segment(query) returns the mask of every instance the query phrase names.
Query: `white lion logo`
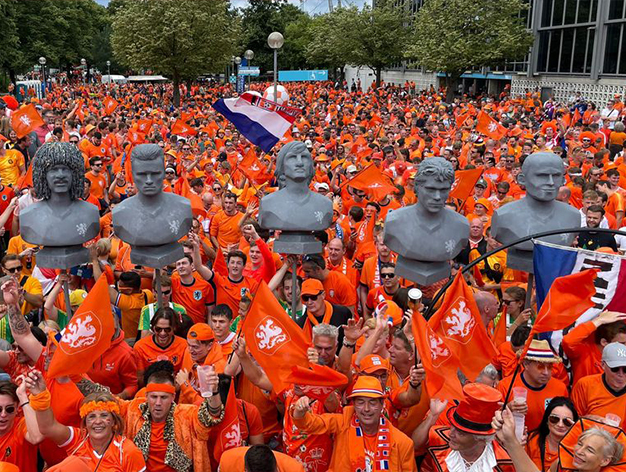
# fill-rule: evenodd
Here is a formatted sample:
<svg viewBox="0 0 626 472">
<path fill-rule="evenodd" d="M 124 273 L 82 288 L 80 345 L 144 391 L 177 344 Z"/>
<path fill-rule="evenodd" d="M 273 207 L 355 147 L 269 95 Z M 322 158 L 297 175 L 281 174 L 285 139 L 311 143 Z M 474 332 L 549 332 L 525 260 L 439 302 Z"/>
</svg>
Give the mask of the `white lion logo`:
<svg viewBox="0 0 626 472">
<path fill-rule="evenodd" d="M 279 345 L 287 341 L 287 336 L 280 327 L 275 325 L 273 319 L 268 319 L 264 324 L 260 324 L 257 329 L 255 335 L 258 340 L 259 340 L 258 347 L 263 350 L 272 350 Z"/>
<path fill-rule="evenodd" d="M 451 191 L 453 191 L 458 185 L 460 181 L 460 177 L 456 177 L 453 184 L 451 188 Z"/>
<path fill-rule="evenodd" d="M 442 339 L 430 332 L 429 337 L 429 344 L 431 351 L 431 356 L 433 361 L 441 357 L 448 357 L 450 354 L 449 350 L 446 348 L 444 343 Z"/>
<path fill-rule="evenodd" d="M 239 425 L 237 420 L 237 422 L 233 423 L 224 434 L 224 436 L 227 440 L 226 444 L 224 445 L 224 449 L 229 449 L 241 446 L 241 437 Z"/>
<path fill-rule="evenodd" d="M 24 125 L 29 126 L 32 124 L 31 120 L 27 115 L 23 115 L 19 117 L 19 119 Z"/>
<path fill-rule="evenodd" d="M 463 339 L 470 335 L 475 325 L 475 320 L 472 316 L 471 312 L 467 306 L 465 301 L 459 301 L 458 309 L 453 308 L 451 311 L 453 315 L 445 318 L 445 322 L 449 325 L 446 332 L 447 336 L 457 336 Z"/>
<path fill-rule="evenodd" d="M 492 122 L 488 124 L 488 129 L 490 132 L 494 132 L 496 131 L 498 127 L 496 123 Z"/>
<path fill-rule="evenodd" d="M 70 348 L 75 349 L 93 344 L 96 340 L 96 328 L 92 323 L 92 317 L 88 315 L 84 318 L 77 318 L 67 326 L 62 337 L 61 342 L 66 343 Z"/>
</svg>

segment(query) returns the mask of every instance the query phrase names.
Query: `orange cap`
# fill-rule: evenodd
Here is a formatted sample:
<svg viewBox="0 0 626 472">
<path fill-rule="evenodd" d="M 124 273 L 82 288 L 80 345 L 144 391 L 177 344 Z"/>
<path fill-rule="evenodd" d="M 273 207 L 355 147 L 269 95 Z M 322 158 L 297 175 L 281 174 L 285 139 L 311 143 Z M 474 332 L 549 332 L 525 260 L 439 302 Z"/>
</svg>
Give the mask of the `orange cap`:
<svg viewBox="0 0 626 472">
<path fill-rule="evenodd" d="M 402 309 L 394 302 L 388 299 L 386 302 L 388 306 L 386 313 L 387 316 L 392 318 L 393 326 L 397 326 L 402 323 L 403 315 Z"/>
<path fill-rule="evenodd" d="M 324 287 L 322 283 L 317 279 L 309 278 L 304 281 L 302 285 L 301 295 L 316 295 L 323 291 L 324 291 Z"/>
<path fill-rule="evenodd" d="M 85 135 L 89 134 L 90 132 L 96 128 L 94 125 L 88 124 L 85 128 Z"/>
<path fill-rule="evenodd" d="M 365 375 L 358 377 L 355 383 L 351 393 L 348 398 L 362 397 L 373 398 L 383 398 L 384 395 L 380 381 L 377 378 Z"/>
<path fill-rule="evenodd" d="M 205 323 L 195 323 L 190 329 L 187 336 L 187 340 L 208 341 L 215 339 L 214 333 L 210 326 Z"/>
<path fill-rule="evenodd" d="M 377 371 L 382 370 L 388 370 L 390 365 L 388 359 L 382 358 L 381 356 L 372 354 L 366 356 L 361 360 L 359 368 L 360 373 L 370 374 Z"/>
<path fill-rule="evenodd" d="M 324 153 L 322 153 L 318 155 L 315 160 L 317 162 L 328 162 L 330 161 L 330 157 L 326 154 Z"/>
</svg>

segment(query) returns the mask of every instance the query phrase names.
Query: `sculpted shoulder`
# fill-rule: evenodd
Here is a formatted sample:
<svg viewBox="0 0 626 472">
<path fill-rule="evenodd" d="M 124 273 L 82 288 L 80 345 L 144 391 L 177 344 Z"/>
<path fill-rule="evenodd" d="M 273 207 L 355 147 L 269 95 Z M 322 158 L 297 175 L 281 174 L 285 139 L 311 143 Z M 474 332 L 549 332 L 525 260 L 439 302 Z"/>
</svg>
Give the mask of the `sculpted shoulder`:
<svg viewBox="0 0 626 472">
<path fill-rule="evenodd" d="M 332 221 L 332 201 L 326 197 L 311 191 L 304 203 L 299 202 L 294 199 L 284 189 L 263 197 L 259 209 L 259 224 L 265 229 L 279 229 L 289 231 L 314 231 L 327 229 Z"/>
<path fill-rule="evenodd" d="M 33 244 L 53 246 L 60 246 L 81 244 L 94 238 L 99 233 L 99 212 L 96 206 L 82 200 L 77 200 L 72 202 L 69 208 L 69 212 L 62 215 L 56 212 L 44 201 L 35 203 L 25 208 L 20 214 L 20 232 L 24 240 Z"/>
</svg>

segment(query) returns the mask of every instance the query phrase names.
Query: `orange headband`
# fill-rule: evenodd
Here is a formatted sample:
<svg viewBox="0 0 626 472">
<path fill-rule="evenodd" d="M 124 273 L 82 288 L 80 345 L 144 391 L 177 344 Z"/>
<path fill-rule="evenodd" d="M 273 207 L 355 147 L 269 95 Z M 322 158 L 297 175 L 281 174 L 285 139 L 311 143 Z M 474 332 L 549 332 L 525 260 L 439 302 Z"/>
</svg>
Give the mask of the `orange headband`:
<svg viewBox="0 0 626 472">
<path fill-rule="evenodd" d="M 92 412 L 95 411 L 107 411 L 113 413 L 120 414 L 120 409 L 118 403 L 115 401 L 91 401 L 86 403 L 80 407 L 80 417 L 84 418 Z"/>
<path fill-rule="evenodd" d="M 176 391 L 175 392 L 175 387 L 169 384 L 153 383 L 149 383 L 146 387 L 146 392 L 162 392 L 169 393 L 174 395 Z"/>
</svg>

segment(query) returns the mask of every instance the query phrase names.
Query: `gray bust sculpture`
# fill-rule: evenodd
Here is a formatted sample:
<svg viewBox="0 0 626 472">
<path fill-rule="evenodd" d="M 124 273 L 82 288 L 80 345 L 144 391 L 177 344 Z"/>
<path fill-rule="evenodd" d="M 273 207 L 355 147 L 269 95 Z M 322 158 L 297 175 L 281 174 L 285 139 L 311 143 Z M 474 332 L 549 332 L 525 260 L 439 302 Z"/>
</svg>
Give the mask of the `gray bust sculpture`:
<svg viewBox="0 0 626 472">
<path fill-rule="evenodd" d="M 528 155 L 522 166 L 522 171 L 518 176 L 518 183 L 526 188 L 526 196 L 520 200 L 504 205 L 496 210 L 492 218 L 491 235 L 499 242 L 507 244 L 525 236 L 551 230 L 576 228 L 581 226 L 580 212 L 568 204 L 556 200 L 559 187 L 564 184 L 564 165 L 560 157 L 553 153 L 541 152 Z M 533 273 L 533 243 L 529 241 L 508 249 L 507 267 Z M 542 240 L 562 245 L 571 245 L 575 237 L 575 233 L 544 237 Z"/>
<path fill-rule="evenodd" d="M 293 141 L 282 147 L 278 155 L 275 175 L 281 186 L 279 190 L 262 198 L 259 209 L 259 223 L 264 229 L 281 230 L 280 236 L 275 242 L 274 249 L 278 252 L 296 254 L 321 252 L 321 244 L 312 236 L 312 232 L 326 230 L 332 223 L 332 201 L 328 198 L 310 190 L 309 185 L 315 173 L 315 167 L 310 153 L 304 143 L 297 141 Z"/>
<path fill-rule="evenodd" d="M 396 274 L 423 285 L 429 285 L 450 275 L 450 260 L 456 256 L 468 242 L 469 232 L 469 224 L 466 218 L 452 210 L 445 207 L 454 179 L 454 171 L 450 162 L 443 158 L 435 157 L 426 159 L 419 164 L 414 186 L 418 200 L 416 204 L 389 212 L 386 218 L 384 242 L 388 247 L 399 255 L 396 265 Z"/>
<path fill-rule="evenodd" d="M 165 173 L 163 149 L 155 144 L 143 144 L 135 147 L 131 153 L 132 175 L 138 193 L 117 205 L 113 211 L 113 225 L 115 233 L 125 242 L 131 245 L 131 263 L 154 268 L 161 268 L 183 257 L 183 249 L 177 241 L 188 233 L 192 224 L 192 213 L 189 200 L 173 193 L 163 192 L 163 181 Z"/>
<path fill-rule="evenodd" d="M 37 151 L 32 163 L 34 192 L 41 200 L 25 208 L 20 215 L 20 233 L 25 241 L 43 247 L 37 254 L 37 265 L 44 268 L 68 269 L 89 261 L 89 252 L 82 245 L 99 234 L 99 212 L 96 206 L 79 199 L 83 195 L 84 183 L 84 160 L 79 150 L 71 143 L 55 142 L 42 145 Z"/>
</svg>

